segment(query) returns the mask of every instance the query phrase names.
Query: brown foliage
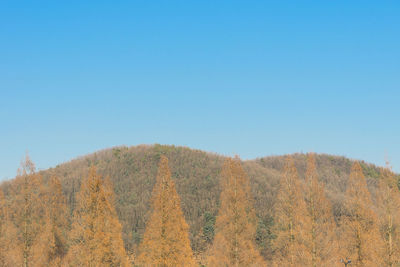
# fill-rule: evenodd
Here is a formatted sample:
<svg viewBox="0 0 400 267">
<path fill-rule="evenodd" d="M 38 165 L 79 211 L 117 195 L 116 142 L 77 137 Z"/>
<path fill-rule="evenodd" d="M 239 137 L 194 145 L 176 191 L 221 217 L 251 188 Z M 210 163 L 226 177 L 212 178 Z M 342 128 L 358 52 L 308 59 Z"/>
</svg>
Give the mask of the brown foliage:
<svg viewBox="0 0 400 267">
<path fill-rule="evenodd" d="M 22 266 L 23 258 L 23 221 L 20 216 L 23 212 L 24 192 L 32 192 L 28 197 L 35 200 L 30 202 L 31 209 L 27 209 L 27 216 L 33 219 L 28 229 L 33 240 L 29 255 L 33 267 L 36 251 L 41 250 L 34 248 L 40 239 L 46 240 L 44 236 L 50 224 L 48 208 L 40 208 L 49 205 L 47 198 L 49 191 L 51 177 L 55 175 L 59 178 L 67 204 L 66 220 L 69 227 L 78 204 L 75 196 L 79 195 L 81 184 L 85 182 L 90 166 L 95 165 L 101 175 L 112 179 L 113 188 L 109 191 L 115 191 L 116 212 L 123 227 L 122 234 L 126 248 L 129 252 L 132 259 L 137 245 L 143 237 L 146 222 L 151 214 L 148 212 L 152 189 L 155 183 L 160 154 L 168 155 L 171 165 L 171 171 L 181 202 L 181 208 L 189 226 L 189 236 L 194 253 L 200 258 L 205 258 L 205 252 L 213 240 L 215 229 L 215 216 L 218 211 L 219 196 L 221 192 L 220 178 L 220 170 L 225 158 L 214 154 L 182 147 L 156 145 L 152 146 L 120 147 L 97 152 L 38 173 L 32 172 L 26 167 L 27 173 L 32 173 L 26 177 L 29 190 L 23 190 L 23 172 L 15 179 L 1 183 L 1 188 L 4 193 L 5 206 L 8 210 L 9 218 L 6 222 L 1 224 L 6 233 L 0 238 L 10 242 L 0 242 L 0 249 L 7 248 L 6 259 L 11 259 L 7 266 Z M 280 155 L 241 162 L 249 178 L 249 182 L 254 198 L 254 207 L 259 219 L 257 229 L 256 240 L 264 257 L 269 260 L 275 259 L 275 234 L 274 219 L 282 171 L 286 160 Z M 347 199 L 346 188 L 352 163 L 348 158 L 327 155 L 315 155 L 318 166 L 318 181 L 323 185 L 327 200 L 332 204 L 334 220 L 340 223 L 340 219 L 348 215 L 347 209 L 344 203 Z M 382 170 L 372 165 L 361 162 L 362 167 L 369 189 L 377 201 L 366 205 L 369 209 L 375 209 L 380 218 L 384 220 L 384 208 L 379 203 L 379 181 Z M 292 157 L 299 174 L 300 186 L 307 181 L 307 162 L 305 154 L 294 154 Z M 379 220 L 382 238 L 384 235 L 386 222 Z M 47 239 L 51 248 L 53 243 L 51 236 Z M 393 220 L 393 231 L 398 228 Z M 398 181 L 400 177 L 395 175 L 394 182 Z M 35 233 L 43 233 L 41 238 Z M 340 239 L 347 239 L 342 234 Z M 309 243 L 304 244 L 309 250 Z M 206 229 L 208 234 L 205 239 Z"/>
<path fill-rule="evenodd" d="M 49 264 L 52 266 L 60 266 L 67 251 L 67 239 L 68 227 L 66 202 L 62 190 L 61 184 L 59 180 L 56 176 L 52 176 L 49 181 L 45 198 L 46 204 L 45 202 L 46 209 L 44 221 L 44 229 L 41 234 L 38 250 L 42 253 L 44 265 Z"/>
<path fill-rule="evenodd" d="M 255 238 L 257 222 L 256 214 L 253 205 L 253 201 L 248 178 L 242 167 L 238 158 L 234 159 L 227 159 L 224 164 L 221 174 L 221 178 L 222 190 L 220 198 L 221 205 L 219 211 L 216 221 L 216 235 L 210 253 L 211 254 L 208 260 L 208 266 L 266 266 L 255 244 Z"/>
<path fill-rule="evenodd" d="M 26 267 L 31 266 L 41 266 L 43 263 L 43 255 L 39 248 L 41 241 L 41 234 L 44 230 L 44 216 L 46 208 L 45 206 L 44 195 L 45 195 L 42 176 L 35 172 L 35 166 L 27 154 L 25 161 L 21 163 L 21 167 L 18 172 L 18 175 L 12 188 L 13 192 L 12 196 L 13 202 L 12 200 L 10 211 L 12 211 L 12 221 L 16 230 L 15 236 L 13 240 L 15 247 L 12 254 L 14 258 L 12 261 L 16 264 Z"/>
<path fill-rule="evenodd" d="M 121 235 L 121 226 L 119 222 L 112 202 L 113 198 L 111 189 L 105 187 L 103 180 L 96 172 L 95 167 L 91 167 L 87 180 L 82 183 L 81 190 L 77 198 L 77 206 L 74 215 L 71 233 L 71 246 L 67 256 L 67 263 L 71 266 L 86 266 L 90 267 L 111 266 L 127 266 L 127 257 L 125 252 Z"/>
<path fill-rule="evenodd" d="M 400 263 L 400 194 L 394 174 L 389 167 L 383 169 L 377 193 L 377 197 L 379 217 L 379 227 L 384 244 L 385 244 L 383 252 L 383 258 L 385 266 L 391 266 L 389 267 L 398 266 Z"/>
<path fill-rule="evenodd" d="M 352 168 L 347 187 L 345 203 L 345 212 L 341 219 L 341 229 L 340 233 L 341 251 L 342 258 L 347 258 L 351 260 L 353 266 L 382 266 L 382 253 L 381 249 L 383 248 L 382 240 L 379 233 L 376 215 L 372 209 L 372 202 L 370 194 L 368 190 L 364 174 L 360 164 L 357 161 Z"/>
<path fill-rule="evenodd" d="M 145 266 L 195 266 L 195 264 L 188 236 L 188 227 L 181 210 L 180 205 L 180 200 L 175 188 L 168 165 L 168 160 L 165 156 L 161 156 L 156 185 L 154 186 L 152 198 L 152 213 L 146 227 L 144 237 L 139 249 L 140 253 L 138 260 L 139 264 Z"/>
<path fill-rule="evenodd" d="M 286 161 L 275 208 L 275 221 L 274 232 L 276 236 L 274 243 L 275 254 L 273 262 L 275 266 L 311 266 L 311 251 L 306 248 L 310 239 L 311 227 L 311 218 L 307 216 L 307 208 L 302 193 L 302 185 L 300 182 L 297 171 L 292 158 L 288 155 Z"/>
<path fill-rule="evenodd" d="M 16 229 L 10 219 L 9 214 L 9 208 L 3 193 L 0 189 L 0 266 L 15 266 L 16 263 L 15 259 L 18 253 L 18 248 L 16 245 Z"/>
<path fill-rule="evenodd" d="M 55 266 L 60 265 L 62 258 L 66 252 L 66 233 L 67 229 L 66 212 L 66 206 L 61 189 L 61 185 L 56 177 L 52 178 L 49 186 L 46 186 L 41 175 L 35 172 L 34 165 L 27 155 L 19 171 L 19 175 L 13 183 L 7 204 L 5 199 L 1 200 L 2 212 L 1 225 L 4 232 L 0 238 L 0 246 L 6 250 L 6 256 L 1 258 L 3 264 L 0 266 L 44 266 L 48 265 Z"/>
<path fill-rule="evenodd" d="M 116 210 L 120 221 L 123 227 L 123 238 L 127 250 L 132 251 L 142 238 L 149 213 L 151 193 L 155 183 L 160 154 L 164 154 L 168 156 L 171 166 L 171 172 L 180 197 L 182 210 L 189 226 L 191 245 L 196 255 L 202 253 L 206 250 L 209 243 L 204 241 L 205 214 L 217 215 L 218 209 L 218 201 L 221 190 L 219 182 L 220 173 L 225 157 L 183 147 L 156 145 L 148 146 L 142 145 L 131 147 L 119 147 L 101 151 L 67 162 L 49 170 L 40 172 L 46 182 L 53 173 L 60 179 L 67 202 L 68 208 L 73 211 L 76 203 L 75 197 L 79 191 L 81 182 L 85 180 L 90 166 L 95 165 L 99 173 L 105 177 L 109 176 L 112 181 L 116 199 Z M 257 241 L 262 248 L 262 254 L 268 259 L 272 258 L 272 248 L 270 244 L 273 237 L 270 233 L 281 173 L 285 160 L 283 156 L 273 156 L 255 160 L 243 161 L 243 167 L 248 174 L 254 198 L 254 206 L 261 223 L 259 223 Z M 324 185 L 328 200 L 332 202 L 332 208 L 336 221 L 341 216 L 343 209 L 343 204 L 348 176 L 350 172 L 352 161 L 343 157 L 324 155 L 315 155 L 318 165 L 318 172 L 320 180 Z M 363 163 L 366 177 L 371 190 L 375 188 L 376 175 L 381 171 L 374 166 Z M 304 181 L 306 169 L 306 154 L 296 154 L 292 156 L 299 173 L 300 179 Z M 10 192 L 10 186 L 14 181 L 2 183 L 3 190 L 7 199 Z"/>
<path fill-rule="evenodd" d="M 180 205 L 180 199 L 176 191 L 174 182 L 171 178 L 171 174 L 168 165 L 168 160 L 165 156 L 161 156 L 157 177 L 157 182 L 153 189 L 152 200 L 152 213 L 147 224 L 142 243 L 140 244 L 137 262 L 140 266 L 158 266 L 162 267 L 185 266 L 196 266 L 189 240 L 188 233 L 188 226 L 183 215 Z"/>
<path fill-rule="evenodd" d="M 312 231 L 306 235 L 308 239 L 306 243 L 308 249 L 311 255 L 311 266 L 315 267 L 320 266 L 318 267 L 326 266 L 324 267 L 336 266 L 339 264 L 339 260 L 337 252 L 338 248 L 336 233 L 336 224 L 333 217 L 331 206 L 331 204 L 326 197 L 323 184 L 319 183 L 314 154 L 310 153 L 308 157 L 306 176 L 305 198 L 306 202 L 307 212 L 306 216 L 310 218 L 311 226 L 306 229 Z"/>
</svg>

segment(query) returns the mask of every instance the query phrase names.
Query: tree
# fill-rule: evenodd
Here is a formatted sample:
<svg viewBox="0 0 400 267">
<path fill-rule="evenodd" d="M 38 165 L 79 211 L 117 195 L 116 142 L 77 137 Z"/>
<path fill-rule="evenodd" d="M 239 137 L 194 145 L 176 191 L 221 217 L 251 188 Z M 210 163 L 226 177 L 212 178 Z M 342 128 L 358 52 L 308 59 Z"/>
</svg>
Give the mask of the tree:
<svg viewBox="0 0 400 267">
<path fill-rule="evenodd" d="M 289 155 L 286 159 L 283 175 L 280 183 L 280 187 L 275 206 L 275 213 L 273 231 L 276 237 L 273 241 L 274 255 L 273 264 L 276 266 L 312 266 L 312 252 L 307 248 L 311 239 L 310 234 L 312 231 L 310 218 L 307 214 L 307 207 L 302 192 L 302 187 L 298 175 L 297 170 L 291 157 Z"/>
<path fill-rule="evenodd" d="M 341 221 L 341 229 L 340 234 L 341 238 L 342 258 L 346 258 L 351 260 L 353 266 L 382 266 L 382 255 L 380 250 L 383 246 L 377 225 L 377 218 L 372 209 L 372 202 L 370 194 L 368 190 L 365 177 L 363 173 L 361 165 L 356 161 L 352 167 L 350 176 L 348 182 L 346 193 L 345 205 L 345 212 L 342 216 Z"/>
<path fill-rule="evenodd" d="M 143 238 L 139 248 L 139 255 L 137 261 L 140 266 L 159 266 L 163 267 L 182 266 L 196 266 L 192 251 L 188 234 L 188 226 L 186 222 L 181 209 L 180 200 L 175 188 L 168 165 L 168 159 L 162 155 L 160 160 L 156 182 L 152 194 L 152 213 L 147 221 L 146 228 Z"/>
<path fill-rule="evenodd" d="M 210 267 L 217 266 L 266 266 L 259 252 L 256 247 L 255 241 L 257 222 L 257 218 L 253 206 L 253 202 L 248 178 L 242 167 L 238 158 L 226 160 L 223 166 L 221 174 L 221 179 L 222 191 L 220 197 L 221 204 L 216 221 L 216 233 L 208 261 Z"/>
<path fill-rule="evenodd" d="M 387 167 L 382 169 L 381 176 L 377 193 L 377 205 L 379 209 L 379 227 L 384 244 L 383 258 L 385 266 L 389 266 L 391 267 L 400 265 L 400 217 L 399 213 L 400 207 L 400 194 L 394 174 L 391 170 L 388 164 Z"/>
<path fill-rule="evenodd" d="M 311 228 L 306 228 L 312 231 L 305 237 L 311 238 L 307 242 L 307 247 L 311 256 L 311 266 L 315 267 L 320 266 L 324 266 L 328 267 L 338 265 L 339 261 L 337 253 L 337 240 L 335 231 L 336 227 L 334 220 L 330 202 L 326 198 L 323 185 L 319 182 L 316 167 L 315 157 L 313 153 L 308 154 L 306 177 L 305 199 L 307 210 L 307 216 L 311 222 Z"/>
<path fill-rule="evenodd" d="M 38 239 L 35 243 L 34 250 L 38 252 L 34 255 L 40 255 L 36 261 L 40 265 L 61 266 L 62 261 L 67 251 L 67 233 L 68 229 L 67 212 L 66 201 L 63 195 L 61 183 L 57 177 L 52 175 L 47 186 L 44 198 L 46 208 L 43 220 L 43 229 L 39 235 Z"/>
<path fill-rule="evenodd" d="M 41 196 L 43 195 L 43 181 L 41 175 L 35 172 L 35 166 L 27 154 L 25 160 L 21 163 L 21 167 L 18 171 L 18 175 L 12 185 L 12 201 L 10 209 L 12 212 L 12 221 L 15 227 L 15 235 L 13 240 L 14 244 L 17 248 L 13 254 L 14 259 L 13 260 L 16 265 L 27 267 L 40 265 L 37 261 L 41 254 L 34 249 L 36 245 L 43 228 L 43 216 L 45 209 L 43 199 Z"/>
<path fill-rule="evenodd" d="M 67 258 L 67 264 L 74 266 L 100 267 L 103 266 L 127 266 L 127 257 L 124 248 L 121 233 L 121 227 L 113 203 L 113 192 L 109 185 L 105 184 L 101 176 L 97 174 L 94 166 L 91 166 L 87 180 L 82 182 L 81 189 L 77 198 L 77 206 L 74 215 L 71 233 L 71 246 Z"/>
</svg>

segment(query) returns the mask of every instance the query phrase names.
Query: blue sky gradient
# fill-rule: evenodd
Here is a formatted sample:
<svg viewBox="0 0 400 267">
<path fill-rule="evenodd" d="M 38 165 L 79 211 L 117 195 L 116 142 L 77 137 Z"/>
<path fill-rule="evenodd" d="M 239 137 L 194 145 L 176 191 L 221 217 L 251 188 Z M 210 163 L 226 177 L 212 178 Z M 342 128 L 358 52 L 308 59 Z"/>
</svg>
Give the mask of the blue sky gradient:
<svg viewBox="0 0 400 267">
<path fill-rule="evenodd" d="M 112 146 L 160 143 L 182 145 L 228 155 L 238 154 L 246 159 L 269 155 L 312 151 L 346 156 L 382 165 L 387 154 L 395 169 L 400 172 L 400 48 L 400 1 L 259 1 L 0 1 L 0 179 L 13 177 L 27 149 L 39 169 L 44 169 L 82 155 Z"/>
</svg>

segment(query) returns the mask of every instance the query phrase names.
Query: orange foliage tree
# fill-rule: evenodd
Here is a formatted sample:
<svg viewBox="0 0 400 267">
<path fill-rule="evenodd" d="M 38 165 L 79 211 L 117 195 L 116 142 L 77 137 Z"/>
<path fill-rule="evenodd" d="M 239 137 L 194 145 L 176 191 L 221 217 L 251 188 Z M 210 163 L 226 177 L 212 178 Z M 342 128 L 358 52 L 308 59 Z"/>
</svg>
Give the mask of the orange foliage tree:
<svg viewBox="0 0 400 267">
<path fill-rule="evenodd" d="M 13 212 L 10 216 L 15 227 L 16 231 L 13 241 L 17 249 L 13 251 L 13 262 L 17 265 L 25 267 L 34 266 L 40 266 L 42 263 L 42 252 L 37 250 L 38 242 L 43 229 L 43 219 L 45 210 L 43 181 L 42 176 L 35 172 L 35 166 L 27 154 L 25 160 L 21 163 L 21 167 L 18 171 L 18 175 L 12 185 L 12 192 L 11 196 L 12 202 L 9 210 Z"/>
<path fill-rule="evenodd" d="M 43 221 L 43 228 L 35 245 L 35 250 L 41 254 L 41 265 L 61 266 L 62 261 L 67 251 L 67 233 L 68 229 L 67 212 L 66 201 L 62 192 L 62 187 L 60 181 L 56 176 L 52 176 L 49 181 L 47 189 L 44 196 L 45 206 L 45 211 Z"/>
<path fill-rule="evenodd" d="M 256 247 L 255 240 L 257 221 L 250 189 L 249 180 L 240 163 L 240 159 L 227 159 L 224 164 L 221 174 L 221 179 L 222 191 L 220 197 L 221 204 L 216 221 L 216 232 L 208 261 L 210 267 L 215 266 L 265 266 L 265 263 Z"/>
<path fill-rule="evenodd" d="M 275 212 L 273 232 L 276 237 L 273 241 L 274 254 L 273 261 L 274 266 L 312 266 L 312 252 L 308 249 L 311 239 L 310 234 L 312 230 L 311 225 L 311 219 L 307 214 L 307 207 L 302 192 L 302 187 L 298 175 L 297 170 L 291 157 L 287 156 L 283 175 L 280 183 L 280 187 L 275 206 Z"/>
<path fill-rule="evenodd" d="M 94 166 L 91 166 L 87 180 L 82 182 L 81 189 L 77 198 L 77 206 L 74 213 L 71 235 L 71 245 L 67 257 L 67 261 L 68 265 L 77 266 L 97 267 L 106 266 L 127 266 L 127 258 L 123 244 L 121 233 L 121 227 L 113 203 L 113 190 L 105 186 L 102 178 L 97 174 Z"/>
<path fill-rule="evenodd" d="M 381 249 L 383 248 L 382 240 L 379 233 L 376 215 L 372 209 L 372 202 L 370 194 L 368 190 L 365 177 L 363 173 L 361 165 L 357 162 L 353 164 L 347 187 L 345 203 L 345 211 L 341 219 L 341 232 L 340 230 L 341 254 L 342 258 L 352 260 L 352 266 L 382 266 L 382 253 Z"/>
<path fill-rule="evenodd" d="M 388 165 L 387 167 L 382 170 L 381 177 L 377 193 L 377 200 L 379 211 L 379 227 L 385 244 L 384 248 L 383 257 L 385 265 L 391 267 L 400 265 L 400 213 L 399 215 L 400 207 L 400 193 L 395 176 Z"/>
<path fill-rule="evenodd" d="M 336 235 L 336 224 L 334 221 L 331 204 L 325 196 L 324 187 L 318 180 L 315 157 L 313 153 L 309 153 L 307 163 L 306 179 L 305 196 L 307 212 L 306 216 L 308 216 L 311 223 L 311 227 L 307 229 L 312 231 L 305 237 L 308 237 L 306 244 L 310 254 L 311 254 L 311 266 L 315 267 L 320 266 L 320 267 L 325 266 L 327 267 L 339 265 L 339 258 L 337 254 L 338 245 Z"/>
<path fill-rule="evenodd" d="M 152 198 L 152 213 L 147 222 L 146 229 L 141 243 L 139 249 L 139 254 L 137 262 L 140 266 L 159 266 L 163 267 L 184 266 L 196 266 L 192 251 L 188 234 L 188 226 L 181 210 L 180 199 L 176 191 L 174 182 L 171 178 L 171 174 L 168 165 L 168 160 L 165 156 L 161 156 L 156 183 L 153 189 Z"/>
</svg>

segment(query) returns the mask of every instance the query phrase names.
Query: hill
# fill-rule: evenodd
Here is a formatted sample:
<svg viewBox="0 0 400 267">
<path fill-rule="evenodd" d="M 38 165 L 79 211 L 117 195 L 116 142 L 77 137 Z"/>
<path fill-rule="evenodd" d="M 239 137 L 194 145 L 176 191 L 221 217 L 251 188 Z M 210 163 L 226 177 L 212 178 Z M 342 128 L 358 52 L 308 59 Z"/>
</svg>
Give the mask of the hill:
<svg viewBox="0 0 400 267">
<path fill-rule="evenodd" d="M 75 204 L 75 194 L 79 191 L 82 178 L 86 177 L 90 166 L 94 164 L 101 175 L 110 177 L 114 187 L 116 198 L 116 209 L 123 227 L 123 238 L 127 249 L 132 251 L 140 241 L 144 231 L 149 209 L 151 192 L 155 182 L 158 162 L 161 154 L 168 156 L 172 175 L 175 180 L 177 190 L 181 198 L 183 211 L 190 228 L 190 234 L 191 244 L 196 254 L 200 254 L 205 251 L 212 240 L 215 217 L 218 211 L 220 190 L 219 181 L 219 173 L 224 160 L 224 156 L 182 147 L 159 145 L 141 145 L 133 147 L 117 147 L 96 152 L 92 154 L 78 158 L 41 172 L 44 178 L 48 179 L 51 174 L 56 174 L 62 182 L 63 192 L 66 196 L 71 215 Z M 284 156 L 272 156 L 251 160 L 243 161 L 243 165 L 250 178 L 252 190 L 255 201 L 255 207 L 259 221 L 257 232 L 257 241 L 264 256 L 269 259 L 271 238 L 270 229 L 273 222 L 272 212 L 275 202 L 276 192 L 284 161 Z M 332 201 L 335 219 L 341 214 L 343 200 L 352 160 L 342 157 L 327 155 L 316 155 L 316 161 L 320 180 L 325 183 L 328 198 Z M 373 195 L 380 175 L 380 169 L 372 164 L 361 162 L 370 190 Z M 293 156 L 300 175 L 303 181 L 306 167 L 306 154 L 294 154 Z M 7 195 L 12 180 L 2 183 L 3 190 Z"/>
</svg>

